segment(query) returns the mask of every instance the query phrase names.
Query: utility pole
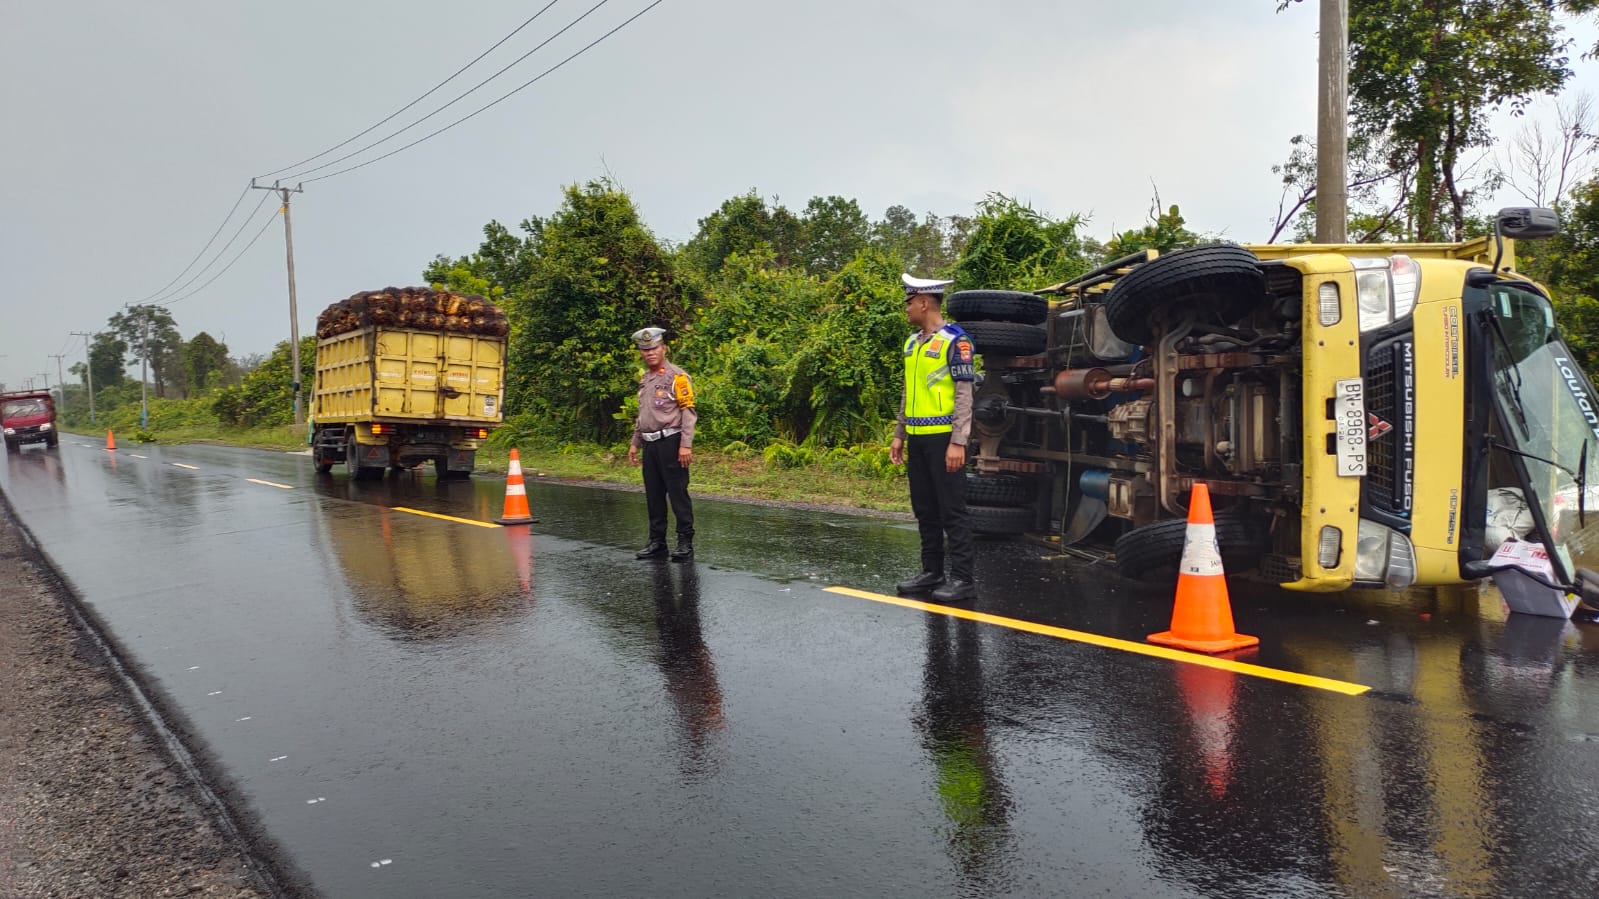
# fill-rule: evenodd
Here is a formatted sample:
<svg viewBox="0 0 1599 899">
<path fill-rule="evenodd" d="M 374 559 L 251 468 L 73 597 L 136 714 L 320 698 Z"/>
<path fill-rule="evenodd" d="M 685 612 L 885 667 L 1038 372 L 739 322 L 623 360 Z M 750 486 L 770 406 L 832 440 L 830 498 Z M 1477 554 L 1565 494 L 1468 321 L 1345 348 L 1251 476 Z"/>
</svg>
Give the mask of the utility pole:
<svg viewBox="0 0 1599 899">
<path fill-rule="evenodd" d="M 1320 24 L 1318 102 L 1316 215 L 1316 242 L 1322 244 L 1341 244 L 1347 241 L 1347 164 L 1348 0 L 1320 0 Z"/>
<path fill-rule="evenodd" d="M 89 415 L 91 424 L 95 423 L 94 389 L 92 379 L 92 346 L 91 341 L 92 335 L 86 332 L 69 332 L 74 336 L 82 336 L 85 340 L 85 371 L 89 404 Z"/>
<path fill-rule="evenodd" d="M 57 361 L 58 373 L 58 388 L 60 392 L 60 403 L 64 411 L 65 405 L 65 381 L 62 369 L 62 360 L 65 354 L 46 354 Z"/>
<path fill-rule="evenodd" d="M 291 355 L 294 422 L 296 426 L 305 424 L 302 406 L 302 393 L 299 332 L 298 328 L 292 230 L 290 214 L 290 194 L 303 192 L 303 185 L 298 184 L 292 188 L 284 187 L 276 180 L 272 186 L 257 185 L 252 178 L 251 188 L 277 191 L 280 195 L 282 204 L 281 209 L 284 219 L 288 282 L 288 290 L 291 336 Z"/>
<path fill-rule="evenodd" d="M 139 311 L 142 322 L 141 371 L 141 407 L 140 428 L 142 432 L 148 430 L 147 373 L 147 368 L 149 348 L 149 323 L 150 307 L 145 305 L 136 307 Z"/>
</svg>

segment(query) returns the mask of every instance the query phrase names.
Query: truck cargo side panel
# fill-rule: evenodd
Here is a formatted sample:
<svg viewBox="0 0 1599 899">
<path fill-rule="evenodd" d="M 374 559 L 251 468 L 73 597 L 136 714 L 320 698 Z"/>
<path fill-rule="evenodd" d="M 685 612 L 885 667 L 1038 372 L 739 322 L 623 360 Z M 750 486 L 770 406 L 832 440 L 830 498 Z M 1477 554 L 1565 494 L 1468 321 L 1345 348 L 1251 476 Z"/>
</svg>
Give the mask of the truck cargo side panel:
<svg viewBox="0 0 1599 899">
<path fill-rule="evenodd" d="M 324 423 L 366 422 L 376 419 L 492 425 L 503 421 L 502 390 L 504 371 L 503 338 L 402 329 L 372 328 L 324 339 L 318 345 L 315 420 Z"/>
</svg>

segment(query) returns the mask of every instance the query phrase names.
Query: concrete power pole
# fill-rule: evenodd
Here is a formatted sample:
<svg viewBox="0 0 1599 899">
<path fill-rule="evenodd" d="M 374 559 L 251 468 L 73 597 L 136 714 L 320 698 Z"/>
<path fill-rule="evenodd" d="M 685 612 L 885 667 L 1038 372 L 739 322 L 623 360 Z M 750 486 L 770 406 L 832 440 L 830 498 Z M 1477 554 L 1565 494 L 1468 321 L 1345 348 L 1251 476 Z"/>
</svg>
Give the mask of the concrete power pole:
<svg viewBox="0 0 1599 899">
<path fill-rule="evenodd" d="M 281 208 L 285 225 L 285 238 L 288 280 L 288 289 L 291 335 L 291 355 L 294 422 L 296 426 L 304 425 L 304 414 L 302 406 L 302 386 L 294 261 L 290 212 L 290 194 L 303 192 L 303 185 L 297 185 L 293 188 L 283 187 L 277 181 L 271 186 L 256 185 L 253 178 L 251 188 L 277 191 L 281 197 Z"/>
<path fill-rule="evenodd" d="M 69 332 L 74 336 L 82 336 L 85 340 L 85 372 L 89 402 L 89 408 L 90 424 L 95 423 L 94 391 L 92 377 L 92 335 L 86 332 Z"/>
<path fill-rule="evenodd" d="M 1316 243 L 1341 244 L 1347 241 L 1347 84 L 1348 0 L 1320 0 L 1320 25 L 1318 101 L 1316 220 Z"/>
<path fill-rule="evenodd" d="M 65 405 L 65 382 L 62 367 L 62 360 L 65 354 L 46 354 L 57 361 L 58 373 L 58 387 L 60 394 L 59 398 L 61 406 L 64 411 Z"/>
<path fill-rule="evenodd" d="M 149 349 L 149 326 L 150 306 L 140 306 L 143 331 L 141 358 L 141 408 L 140 427 L 141 431 L 148 431 L 147 378 L 146 374 Z"/>
</svg>

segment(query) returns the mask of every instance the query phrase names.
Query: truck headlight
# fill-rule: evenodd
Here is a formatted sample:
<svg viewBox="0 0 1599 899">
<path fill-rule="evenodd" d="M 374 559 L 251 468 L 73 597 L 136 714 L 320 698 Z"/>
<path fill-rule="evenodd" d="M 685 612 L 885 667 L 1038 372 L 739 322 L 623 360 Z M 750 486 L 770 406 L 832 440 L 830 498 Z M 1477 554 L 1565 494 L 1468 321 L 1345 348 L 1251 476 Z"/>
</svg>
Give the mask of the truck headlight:
<svg viewBox="0 0 1599 899">
<path fill-rule="evenodd" d="M 52 425 L 48 422 L 40 425 L 39 430 L 42 432 L 44 432 L 52 430 Z"/>
<path fill-rule="evenodd" d="M 1352 257 L 1350 261 L 1356 271 L 1357 299 L 1360 332 L 1364 333 L 1377 329 L 1409 316 L 1412 312 L 1419 292 L 1420 268 L 1410 256 L 1398 254 L 1388 257 Z"/>
<path fill-rule="evenodd" d="M 1355 581 L 1370 583 L 1382 583 L 1392 589 L 1404 589 L 1412 585 L 1417 577 L 1413 545 L 1405 535 L 1380 524 L 1363 519 L 1359 523 L 1354 574 Z"/>
<path fill-rule="evenodd" d="M 6 427 L 3 432 L 5 435 L 10 436 L 16 434 L 15 429 L 10 427 Z"/>
</svg>

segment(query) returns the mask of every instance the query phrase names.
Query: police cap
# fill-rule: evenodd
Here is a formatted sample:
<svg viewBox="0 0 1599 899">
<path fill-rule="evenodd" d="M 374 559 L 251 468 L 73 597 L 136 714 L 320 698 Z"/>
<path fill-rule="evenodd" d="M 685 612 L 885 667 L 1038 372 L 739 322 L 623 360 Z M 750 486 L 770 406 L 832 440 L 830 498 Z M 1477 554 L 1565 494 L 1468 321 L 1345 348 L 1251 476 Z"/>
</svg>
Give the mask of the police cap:
<svg viewBox="0 0 1599 899">
<path fill-rule="evenodd" d="M 632 338 L 640 350 L 653 348 L 664 344 L 664 329 L 657 327 L 645 327 L 633 333 Z"/>
</svg>

